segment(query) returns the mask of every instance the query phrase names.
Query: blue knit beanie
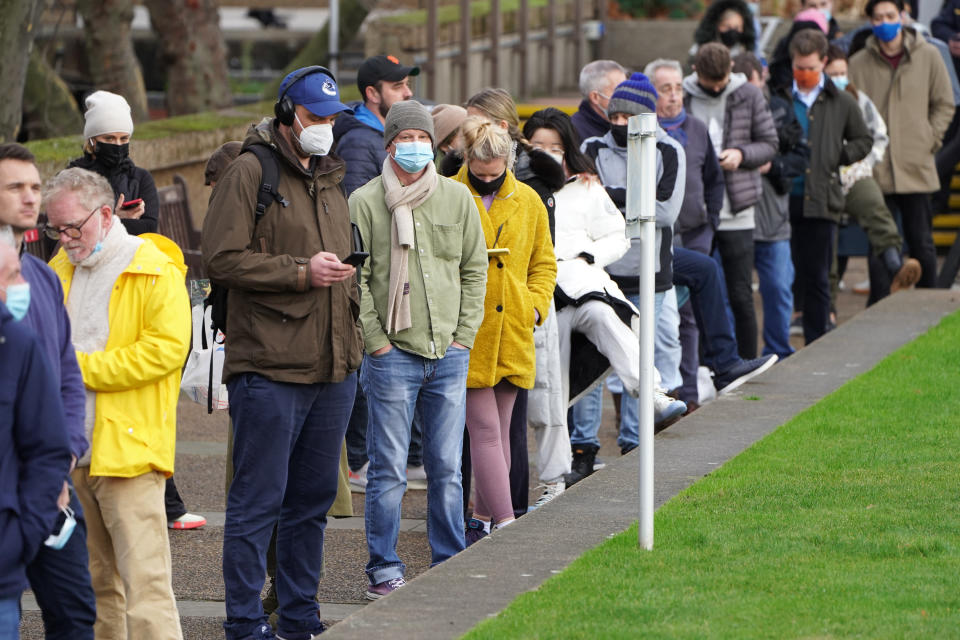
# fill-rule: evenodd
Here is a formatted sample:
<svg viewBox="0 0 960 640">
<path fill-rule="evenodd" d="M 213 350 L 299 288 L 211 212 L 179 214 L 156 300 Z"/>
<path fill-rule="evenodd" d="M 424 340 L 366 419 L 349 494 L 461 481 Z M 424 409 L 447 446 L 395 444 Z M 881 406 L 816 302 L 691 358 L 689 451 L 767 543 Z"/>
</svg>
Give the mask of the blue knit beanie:
<svg viewBox="0 0 960 640">
<path fill-rule="evenodd" d="M 618 85 L 610 98 L 607 109 L 608 118 L 612 113 L 625 113 L 631 115 L 637 115 L 642 113 L 655 112 L 658 95 L 656 90 L 649 80 L 644 74 L 638 72 L 632 74 L 629 79 Z"/>
</svg>

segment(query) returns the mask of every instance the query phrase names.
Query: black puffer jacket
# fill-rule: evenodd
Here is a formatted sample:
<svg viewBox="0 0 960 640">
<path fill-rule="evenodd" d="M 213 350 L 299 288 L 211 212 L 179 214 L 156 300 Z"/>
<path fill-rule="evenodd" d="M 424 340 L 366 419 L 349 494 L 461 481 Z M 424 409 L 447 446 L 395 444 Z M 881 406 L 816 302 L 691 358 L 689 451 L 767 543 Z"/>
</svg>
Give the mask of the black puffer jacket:
<svg viewBox="0 0 960 640">
<path fill-rule="evenodd" d="M 140 198 L 144 201 L 145 211 L 139 219 L 120 218 L 128 233 L 135 235 L 158 232 L 159 204 L 156 187 L 150 171 L 135 166 L 128 157 L 116 167 L 110 168 L 104 166 L 91 154 L 85 152 L 83 157 L 71 161 L 68 167 L 77 167 L 95 172 L 105 177 L 113 188 L 115 199 L 123 194 L 125 202 Z"/>
</svg>

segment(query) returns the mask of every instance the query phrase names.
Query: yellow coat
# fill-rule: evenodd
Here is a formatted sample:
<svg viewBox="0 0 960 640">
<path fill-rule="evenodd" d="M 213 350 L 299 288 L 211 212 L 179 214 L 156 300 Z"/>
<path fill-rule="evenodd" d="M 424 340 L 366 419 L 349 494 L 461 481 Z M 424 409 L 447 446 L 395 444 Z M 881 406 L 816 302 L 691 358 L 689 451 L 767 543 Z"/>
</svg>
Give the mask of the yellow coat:
<svg viewBox="0 0 960 640">
<path fill-rule="evenodd" d="M 509 248 L 509 255 L 489 258 L 483 321 L 478 332 L 471 352 L 467 384 L 468 388 L 492 387 L 504 379 L 519 387 L 529 389 L 534 385 L 536 363 L 533 330 L 535 325 L 535 309 L 539 314 L 539 324 L 545 320 L 554 292 L 557 268 L 549 227 L 548 214 L 540 198 L 534 190 L 516 179 L 510 170 L 488 212 L 479 196 L 469 183 L 466 163 L 456 177 L 469 188 L 479 211 L 487 248 Z"/>
<path fill-rule="evenodd" d="M 176 433 L 176 414 L 181 370 L 189 350 L 191 335 L 191 310 L 185 283 L 186 268 L 182 253 L 171 240 L 157 234 L 142 234 L 144 242 L 137 250 L 132 261 L 116 280 L 109 304 L 109 336 L 104 352 L 76 353 L 85 386 L 96 392 L 95 420 L 92 437 L 90 474 L 94 476 L 135 477 L 152 470 L 173 474 Z M 75 271 L 62 248 L 49 264 L 61 279 L 66 301 Z"/>
</svg>

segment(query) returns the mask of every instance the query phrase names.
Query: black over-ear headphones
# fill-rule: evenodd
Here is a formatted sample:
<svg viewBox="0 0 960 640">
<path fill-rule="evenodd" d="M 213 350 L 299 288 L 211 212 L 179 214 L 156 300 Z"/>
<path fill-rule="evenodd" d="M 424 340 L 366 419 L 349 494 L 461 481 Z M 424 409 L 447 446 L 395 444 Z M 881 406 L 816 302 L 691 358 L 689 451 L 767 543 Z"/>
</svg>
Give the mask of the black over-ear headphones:
<svg viewBox="0 0 960 640">
<path fill-rule="evenodd" d="M 274 108 L 274 112 L 277 119 L 281 124 L 288 126 L 292 126 L 295 118 L 295 106 L 291 99 L 285 96 L 291 87 L 308 75 L 319 73 L 327 74 L 336 84 L 336 79 L 331 71 L 325 67 L 316 65 L 301 69 L 293 75 L 276 102 Z"/>
</svg>

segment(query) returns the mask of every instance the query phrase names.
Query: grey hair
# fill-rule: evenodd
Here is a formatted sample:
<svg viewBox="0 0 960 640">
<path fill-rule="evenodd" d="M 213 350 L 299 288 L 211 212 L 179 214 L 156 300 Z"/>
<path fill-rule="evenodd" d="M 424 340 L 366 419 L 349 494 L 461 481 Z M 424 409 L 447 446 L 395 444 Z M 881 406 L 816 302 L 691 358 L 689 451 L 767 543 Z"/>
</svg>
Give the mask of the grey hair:
<svg viewBox="0 0 960 640">
<path fill-rule="evenodd" d="M 45 209 L 50 201 L 56 199 L 64 192 L 74 192 L 82 205 L 89 210 L 105 205 L 110 206 L 112 210 L 115 205 L 115 198 L 113 189 L 108 181 L 104 177 L 97 173 L 77 167 L 62 170 L 45 184 L 43 191 L 43 204 Z"/>
<path fill-rule="evenodd" d="M 608 74 L 615 71 L 620 71 L 626 75 L 626 69 L 614 60 L 595 60 L 584 66 L 579 75 L 579 87 L 582 97 L 587 98 L 592 91 L 599 91 L 603 86 L 606 81 Z"/>
<path fill-rule="evenodd" d="M 653 82 L 653 77 L 656 71 L 661 68 L 667 68 L 675 70 L 679 72 L 682 78 L 684 74 L 682 66 L 679 61 L 671 59 L 659 58 L 645 65 L 644 73 L 651 82 Z"/>
</svg>

